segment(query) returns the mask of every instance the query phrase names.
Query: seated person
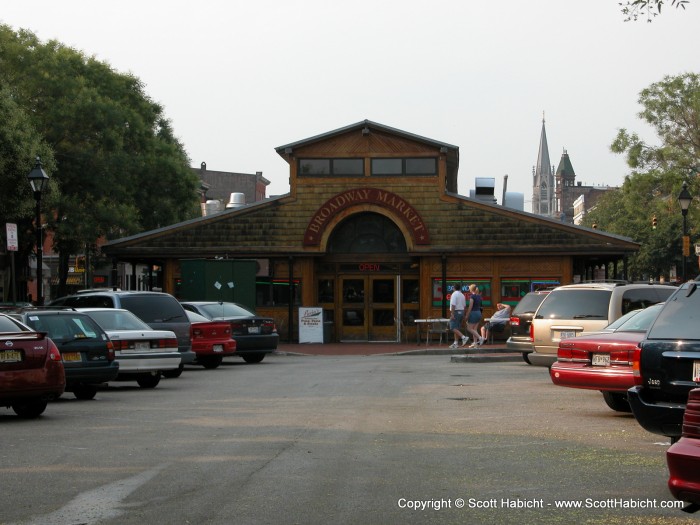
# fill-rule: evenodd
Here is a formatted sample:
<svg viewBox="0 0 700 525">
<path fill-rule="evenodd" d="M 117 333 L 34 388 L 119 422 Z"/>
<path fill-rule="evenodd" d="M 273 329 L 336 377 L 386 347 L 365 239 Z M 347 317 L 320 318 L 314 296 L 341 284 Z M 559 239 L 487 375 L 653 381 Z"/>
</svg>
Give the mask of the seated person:
<svg viewBox="0 0 700 525">
<path fill-rule="evenodd" d="M 496 312 L 491 316 L 490 320 L 485 322 L 485 323 L 481 328 L 481 334 L 484 340 L 488 341 L 491 329 L 499 325 L 504 326 L 509 321 L 511 314 L 511 308 L 508 304 L 498 303 Z"/>
</svg>

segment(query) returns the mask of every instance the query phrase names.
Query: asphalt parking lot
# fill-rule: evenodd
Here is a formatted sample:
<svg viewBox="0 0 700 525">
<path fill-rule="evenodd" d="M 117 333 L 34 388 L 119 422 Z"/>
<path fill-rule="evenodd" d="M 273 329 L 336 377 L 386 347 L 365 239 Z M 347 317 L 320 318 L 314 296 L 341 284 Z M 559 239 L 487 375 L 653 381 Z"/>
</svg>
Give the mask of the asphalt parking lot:
<svg viewBox="0 0 700 525">
<path fill-rule="evenodd" d="M 613 412 L 605 406 L 600 393 L 559 388 L 550 383 L 546 370 L 517 362 L 452 362 L 449 355 L 273 355 L 257 366 L 231 359 L 214 371 L 189 366 L 181 378 L 162 381 L 154 390 L 141 390 L 132 383 L 116 383 L 100 391 L 94 401 L 79 401 L 67 396 L 49 406 L 44 416 L 34 421 L 20 421 L 7 410 L 0 413 L 4 446 L 0 455 L 0 471 L 5 489 L 0 493 L 1 524 L 168 524 L 393 523 L 502 524 L 506 523 L 649 524 L 696 523 L 695 518 L 678 510 L 666 487 L 665 451 L 669 443 L 643 430 L 630 415 Z"/>
</svg>

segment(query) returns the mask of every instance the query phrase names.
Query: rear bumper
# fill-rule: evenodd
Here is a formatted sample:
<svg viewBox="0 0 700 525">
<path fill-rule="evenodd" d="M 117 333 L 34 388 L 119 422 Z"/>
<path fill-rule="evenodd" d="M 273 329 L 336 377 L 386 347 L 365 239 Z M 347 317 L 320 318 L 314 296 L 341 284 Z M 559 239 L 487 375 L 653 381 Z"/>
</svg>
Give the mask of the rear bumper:
<svg viewBox="0 0 700 525">
<path fill-rule="evenodd" d="M 666 457 L 670 475 L 668 482 L 669 490 L 676 499 L 688 502 L 700 504 L 700 440 L 698 439 L 684 437 L 670 447 L 667 451 Z"/>
<path fill-rule="evenodd" d="M 533 350 L 532 343 L 529 337 L 524 337 L 510 336 L 506 342 L 506 346 L 509 350 L 517 352 L 526 353 L 530 354 Z"/>
<path fill-rule="evenodd" d="M 168 353 L 160 353 L 141 355 L 120 355 L 117 357 L 119 364 L 119 377 L 125 373 L 142 372 L 157 371 L 177 369 L 181 363 L 181 354 L 178 352 L 170 352 Z"/>
<path fill-rule="evenodd" d="M 528 359 L 532 365 L 539 366 L 549 367 L 553 365 L 557 360 L 556 354 L 544 354 L 533 351 L 528 354 Z"/>
<path fill-rule="evenodd" d="M 119 364 L 115 359 L 107 366 L 70 368 L 65 367 L 66 385 L 66 390 L 72 386 L 78 384 L 99 384 L 114 380 L 117 376 L 119 372 Z"/>
<path fill-rule="evenodd" d="M 181 364 L 186 364 L 194 362 L 196 359 L 196 354 L 193 350 L 192 352 L 191 347 L 186 350 L 182 351 L 179 352 L 181 359 Z"/>
<path fill-rule="evenodd" d="M 268 334 L 264 335 L 257 335 L 251 336 L 247 335 L 243 336 L 232 336 L 236 343 L 236 354 L 240 354 L 248 352 L 262 353 L 269 353 L 273 352 L 277 349 L 279 338 L 279 334 Z"/>
<path fill-rule="evenodd" d="M 224 341 L 212 343 L 208 343 L 194 341 L 192 346 L 193 350 L 197 356 L 234 356 L 237 352 L 237 344 L 233 339 L 228 341 Z M 219 351 L 214 350 L 214 345 L 221 346 L 221 350 Z"/>
<path fill-rule="evenodd" d="M 550 368 L 550 376 L 553 383 L 559 386 L 604 391 L 626 393 L 628 389 L 634 386 L 633 369 L 625 367 L 595 367 L 587 365 L 556 361 Z"/>
<path fill-rule="evenodd" d="M 661 435 L 674 438 L 681 436 L 681 430 L 685 408 L 685 404 L 680 403 L 658 402 L 649 399 L 647 391 L 644 387 L 638 386 L 634 386 L 627 391 L 628 400 L 633 413 L 636 419 L 643 428 L 650 432 Z"/>
</svg>

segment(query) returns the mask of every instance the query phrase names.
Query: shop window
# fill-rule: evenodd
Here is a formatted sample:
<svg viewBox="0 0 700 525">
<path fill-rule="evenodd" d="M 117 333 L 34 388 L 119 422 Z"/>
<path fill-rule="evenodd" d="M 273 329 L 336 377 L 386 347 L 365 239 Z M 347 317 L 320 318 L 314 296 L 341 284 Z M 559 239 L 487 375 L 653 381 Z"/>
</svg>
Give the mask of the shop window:
<svg viewBox="0 0 700 525">
<path fill-rule="evenodd" d="M 414 176 L 418 175 L 433 176 L 437 174 L 437 158 L 382 158 L 372 159 L 371 164 L 371 174 L 378 176 L 388 176 L 407 175 Z"/>
<path fill-rule="evenodd" d="M 394 288 L 394 279 L 376 279 L 372 281 L 373 294 L 372 301 L 375 303 L 393 303 L 395 299 Z"/>
<path fill-rule="evenodd" d="M 394 326 L 395 324 L 394 309 L 373 309 L 372 314 L 373 318 L 372 322 L 374 327 L 385 326 Z"/>
<path fill-rule="evenodd" d="M 347 176 L 359 176 L 364 175 L 364 159 L 360 158 L 342 159 L 300 159 L 299 164 L 298 175 L 302 176 L 307 175 L 324 175 Z"/>
<path fill-rule="evenodd" d="M 419 279 L 404 279 L 402 282 L 402 302 L 406 303 L 419 304 Z"/>
<path fill-rule="evenodd" d="M 533 280 L 527 279 L 510 279 L 501 281 L 501 302 L 514 306 L 519 302 L 521 298 L 529 292 L 547 288 L 551 288 L 558 285 L 560 281 L 544 279 Z"/>
<path fill-rule="evenodd" d="M 350 216 L 335 228 L 328 242 L 328 253 L 405 253 L 407 250 L 404 236 L 394 222 L 382 215 L 370 212 L 362 212 Z"/>
<path fill-rule="evenodd" d="M 256 306 L 280 306 L 289 305 L 289 295 L 290 293 L 288 280 L 259 277 L 256 282 Z M 293 297 L 293 305 L 301 306 L 301 283 L 298 279 L 293 281 L 292 289 Z"/>
<path fill-rule="evenodd" d="M 335 298 L 334 297 L 334 279 L 320 279 L 318 289 L 318 303 L 333 303 Z"/>
<path fill-rule="evenodd" d="M 452 290 L 458 287 L 468 296 L 469 285 L 474 284 L 479 287 L 483 306 L 491 306 L 492 302 L 491 279 L 473 279 L 465 277 L 466 278 L 447 278 L 446 283 L 445 304 L 448 309 Z M 442 306 L 441 300 L 443 296 L 442 289 L 442 278 L 433 278 L 432 293 L 432 305 L 436 307 Z"/>
</svg>

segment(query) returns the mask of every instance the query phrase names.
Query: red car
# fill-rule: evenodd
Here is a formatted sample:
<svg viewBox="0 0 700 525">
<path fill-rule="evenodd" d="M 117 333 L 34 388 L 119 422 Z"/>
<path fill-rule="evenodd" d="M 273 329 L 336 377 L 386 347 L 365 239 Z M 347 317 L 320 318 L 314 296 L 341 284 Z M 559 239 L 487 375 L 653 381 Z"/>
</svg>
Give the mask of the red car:
<svg viewBox="0 0 700 525">
<path fill-rule="evenodd" d="M 645 336 L 648 329 L 664 304 L 660 303 L 646 308 L 630 312 L 609 325 L 602 332 L 592 333 L 559 341 L 558 360 L 550 367 L 550 377 L 554 384 L 567 387 L 597 390 L 601 391 L 607 405 L 613 410 L 627 412 L 631 411 L 627 398 L 627 390 L 634 385 L 634 363 L 639 360 L 638 345 Z"/>
<path fill-rule="evenodd" d="M 236 342 L 231 336 L 231 323 L 228 321 L 212 321 L 194 312 L 187 310 L 186 312 L 191 323 L 191 329 L 192 349 L 196 354 L 196 359 L 195 364 L 200 364 L 208 369 L 216 368 L 222 363 L 223 357 L 235 355 L 236 351 Z"/>
<path fill-rule="evenodd" d="M 700 510 L 700 388 L 690 391 L 684 415 L 681 438 L 667 450 L 667 463 L 670 474 L 668 485 L 673 496 L 679 500 L 690 503 L 683 510 L 691 513 Z"/>
<path fill-rule="evenodd" d="M 65 375 L 60 352 L 54 343 L 42 332 L 35 332 L 20 322 L 0 313 L 0 406 L 11 407 L 17 415 L 23 418 L 36 418 L 44 412 L 49 401 L 60 396 L 65 390 Z"/>
</svg>

